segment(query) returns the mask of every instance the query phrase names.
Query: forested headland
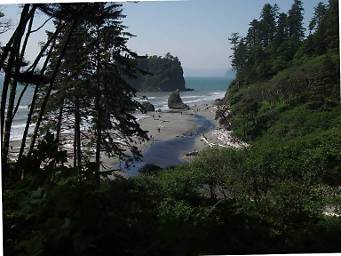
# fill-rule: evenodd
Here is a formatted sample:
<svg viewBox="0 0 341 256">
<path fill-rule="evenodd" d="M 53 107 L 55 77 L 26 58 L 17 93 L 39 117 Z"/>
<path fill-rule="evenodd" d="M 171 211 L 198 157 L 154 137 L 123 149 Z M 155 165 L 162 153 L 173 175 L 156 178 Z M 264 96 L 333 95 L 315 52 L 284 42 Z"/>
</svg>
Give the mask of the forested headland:
<svg viewBox="0 0 341 256">
<path fill-rule="evenodd" d="M 186 90 L 184 77 L 182 68 L 181 63 L 178 58 L 173 56 L 168 52 L 164 57 L 158 56 L 147 56 L 137 59 L 137 67 L 143 72 L 138 75 L 136 79 L 130 80 L 130 84 L 139 91 L 174 91 L 178 89 L 182 91 Z"/>
<path fill-rule="evenodd" d="M 26 4 L 22 7 L 20 19 L 10 39 L 1 46 L 0 65 L 4 78 L 1 106 L 1 129 L 4 224 L 4 255 L 188 255 L 211 254 L 341 252 L 341 246 L 341 175 L 341 144 L 338 0 L 317 4 L 307 32 L 303 27 L 303 6 L 301 0 L 294 0 L 289 12 L 283 14 L 276 5 L 265 4 L 259 18 L 251 21 L 247 35 L 234 34 L 229 37 L 233 47 L 232 64 L 237 74 L 217 112 L 217 118 L 222 126 L 250 145 L 240 149 L 210 148 L 200 154 L 191 162 L 166 169 L 148 172 L 133 178 L 112 177 L 113 171 L 101 169 L 103 153 L 123 159 L 141 156 L 131 138 L 145 140 L 147 136 L 131 113 L 131 109 L 141 109 L 141 105 L 134 100 L 136 89 L 127 81 L 143 73 L 137 64 L 140 57 L 125 44 L 131 35 L 125 30 L 122 6 L 113 3 L 51 4 Z M 17 107 L 17 88 L 21 84 L 34 87 L 35 91 L 19 153 L 14 159 L 9 156 L 11 126 Z M 39 12 L 55 24 L 32 63 L 25 59 L 26 44 L 36 27 L 32 27 L 33 19 Z M 63 130 L 71 130 L 70 136 L 73 154 L 68 154 L 63 148 Z M 27 130 L 33 125 L 33 133 L 28 137 Z"/>
</svg>

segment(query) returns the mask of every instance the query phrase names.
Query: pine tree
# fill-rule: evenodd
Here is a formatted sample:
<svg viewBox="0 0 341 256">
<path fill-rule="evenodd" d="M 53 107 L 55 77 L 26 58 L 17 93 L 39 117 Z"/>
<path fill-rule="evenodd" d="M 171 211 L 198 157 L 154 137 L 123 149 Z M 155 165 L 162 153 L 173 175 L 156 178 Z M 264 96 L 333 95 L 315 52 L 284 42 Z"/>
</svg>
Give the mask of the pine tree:
<svg viewBox="0 0 341 256">
<path fill-rule="evenodd" d="M 294 2 L 291 8 L 288 13 L 288 19 L 287 17 L 288 25 L 289 39 L 290 45 L 289 43 L 290 51 L 290 57 L 292 58 L 298 49 L 301 45 L 304 38 L 304 32 L 305 30 L 303 26 L 303 15 L 304 9 L 301 0 L 294 0 Z"/>
<path fill-rule="evenodd" d="M 309 29 L 310 33 L 314 30 L 320 28 L 323 18 L 324 18 L 327 11 L 327 6 L 323 3 L 321 2 L 320 1 L 314 9 L 314 13 L 312 18 L 309 24 Z"/>
<path fill-rule="evenodd" d="M 262 43 L 263 47 L 266 47 L 272 43 L 276 30 L 276 22 L 278 10 L 278 6 L 276 5 L 272 6 L 271 4 L 265 4 L 263 8 L 261 13 L 260 26 L 260 31 Z"/>
<path fill-rule="evenodd" d="M 126 46 L 130 34 L 125 32 L 120 20 L 123 16 L 119 5 L 98 3 L 87 5 L 92 8 L 87 10 L 92 13 L 84 20 L 80 20 L 77 26 L 68 25 L 58 38 L 57 43 L 52 55 L 48 71 L 49 76 L 52 77 L 59 64 L 59 71 L 53 82 L 53 91 L 50 86 L 40 91 L 41 99 L 38 103 L 39 109 L 36 115 L 36 120 L 40 120 L 40 127 L 36 126 L 34 136 L 49 129 L 56 131 L 59 143 L 61 142 L 60 134 L 63 129 L 73 128 L 74 164 L 80 170 L 89 161 L 95 160 L 96 165 L 95 172 L 96 180 L 99 184 L 100 178 L 101 153 L 106 153 L 110 156 L 129 157 L 131 151 L 133 158 L 140 155 L 134 143 L 138 138 L 147 139 L 146 132 L 142 131 L 134 116 L 130 113 L 132 109 L 141 109 L 141 105 L 132 99 L 135 95 L 135 90 L 125 81 L 136 74 L 136 54 L 130 51 Z M 30 144 L 32 149 L 35 144 Z M 75 9 L 80 5 L 74 5 Z M 62 62 L 59 61 L 62 54 Z M 68 47 L 65 49 L 66 42 Z"/>
</svg>

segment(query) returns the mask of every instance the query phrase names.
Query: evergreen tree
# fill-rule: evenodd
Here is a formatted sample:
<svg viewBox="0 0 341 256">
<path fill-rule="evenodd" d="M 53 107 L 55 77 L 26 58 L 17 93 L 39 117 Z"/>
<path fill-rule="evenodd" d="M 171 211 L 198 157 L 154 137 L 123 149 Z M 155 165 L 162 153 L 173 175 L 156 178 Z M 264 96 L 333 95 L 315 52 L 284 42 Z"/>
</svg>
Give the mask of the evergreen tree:
<svg viewBox="0 0 341 256">
<path fill-rule="evenodd" d="M 271 4 L 265 4 L 262 10 L 261 15 L 260 23 L 261 33 L 261 38 L 263 47 L 265 47 L 269 46 L 272 42 L 273 41 L 276 30 L 276 21 L 278 13 L 278 6 L 276 5 L 272 6 Z"/>
<path fill-rule="evenodd" d="M 287 42 L 289 37 L 287 14 L 283 13 L 280 13 L 278 17 L 276 30 L 275 39 L 275 47 L 278 47 L 285 42 Z"/>
<path fill-rule="evenodd" d="M 304 9 L 301 0 L 294 0 L 294 2 L 291 8 L 288 12 L 288 16 L 287 20 L 288 22 L 289 42 L 290 42 L 289 46 L 291 51 L 289 55 L 293 57 L 296 52 L 301 45 L 302 42 L 304 38 L 304 32 L 305 30 L 303 26 L 303 15 Z"/>
<path fill-rule="evenodd" d="M 314 13 L 312 18 L 309 24 L 309 29 L 310 33 L 318 28 L 320 28 L 322 21 L 326 13 L 327 10 L 327 6 L 323 3 L 321 2 L 320 1 L 314 9 Z"/>
<path fill-rule="evenodd" d="M 245 40 L 245 38 L 241 38 L 238 33 L 233 33 L 229 40 L 232 45 L 233 55 L 230 57 L 232 57 L 231 62 L 232 67 L 237 71 L 237 74 L 239 74 L 239 77 L 242 81 L 242 74 L 246 66 L 247 60 L 247 46 Z"/>
<path fill-rule="evenodd" d="M 130 113 L 132 109 L 141 109 L 140 104 L 133 100 L 136 91 L 125 81 L 136 74 L 137 69 L 135 64 L 137 55 L 129 50 L 126 45 L 130 34 L 125 32 L 120 20 L 123 16 L 120 5 L 99 3 L 100 4 L 90 4 L 92 14 L 79 23 L 77 27 L 67 26 L 59 38 L 51 59 L 50 68 L 53 72 L 68 39 L 66 35 L 73 31 L 60 67 L 60 71 L 56 78 L 52 93 L 48 96 L 48 103 L 45 108 L 41 131 L 51 128 L 59 133 L 62 128 L 67 129 L 73 128 L 74 164 L 80 170 L 86 163 L 95 161 L 96 165 L 95 172 L 96 181 L 100 181 L 101 154 L 105 152 L 110 156 L 115 155 L 122 158 L 130 157 L 130 151 L 133 157 L 139 156 L 139 152 L 134 144 L 139 138 L 146 139 L 146 132 L 142 131 L 134 116 Z M 43 105 L 50 88 L 41 91 L 42 99 L 39 105 Z M 41 108 L 36 117 L 41 116 Z"/>
</svg>

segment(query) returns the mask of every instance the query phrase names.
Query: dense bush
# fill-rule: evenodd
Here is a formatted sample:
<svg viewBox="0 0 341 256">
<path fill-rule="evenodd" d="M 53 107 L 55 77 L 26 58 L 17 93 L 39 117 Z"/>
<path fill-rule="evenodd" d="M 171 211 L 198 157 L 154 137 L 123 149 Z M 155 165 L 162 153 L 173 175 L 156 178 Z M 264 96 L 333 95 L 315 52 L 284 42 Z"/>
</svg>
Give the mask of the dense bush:
<svg viewBox="0 0 341 256">
<path fill-rule="evenodd" d="M 7 188 L 4 194 L 4 219 L 5 251 L 7 255 L 161 255 L 186 255 L 236 253 L 315 252 L 340 251 L 341 240 L 336 234 L 341 231 L 341 218 L 324 216 L 323 212 L 330 206 L 340 205 L 339 191 L 331 185 L 336 184 L 334 173 L 340 173 L 341 154 L 336 148 L 341 142 L 340 133 L 329 131 L 320 136 L 313 135 L 287 143 L 275 139 L 259 141 L 249 148 L 241 150 L 205 150 L 195 161 L 150 175 L 136 177 L 128 180 L 123 179 L 105 180 L 98 187 L 92 179 L 79 180 L 72 175 L 72 168 L 61 171 L 68 174 L 54 182 L 43 180 L 39 183 L 26 180 Z M 333 209 L 336 214 L 338 209 Z"/>
</svg>

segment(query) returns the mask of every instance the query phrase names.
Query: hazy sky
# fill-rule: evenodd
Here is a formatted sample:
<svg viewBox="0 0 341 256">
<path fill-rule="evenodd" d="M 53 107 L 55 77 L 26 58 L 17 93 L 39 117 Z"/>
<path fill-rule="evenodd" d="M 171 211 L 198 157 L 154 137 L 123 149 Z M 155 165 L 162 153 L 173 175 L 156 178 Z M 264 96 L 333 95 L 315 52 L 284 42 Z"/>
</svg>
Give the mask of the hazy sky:
<svg viewBox="0 0 341 256">
<path fill-rule="evenodd" d="M 258 18 L 263 5 L 267 3 L 277 3 L 281 11 L 287 11 L 292 4 L 293 0 L 224 0 L 187 0 L 185 1 L 124 3 L 123 6 L 125 15 L 124 24 L 128 27 L 128 31 L 137 36 L 129 40 L 129 47 L 141 55 L 148 54 L 165 55 L 168 51 L 180 59 L 186 76 L 223 76 L 225 72 L 230 66 L 229 56 L 231 55 L 230 46 L 228 42 L 229 35 L 234 32 L 239 32 L 243 34 L 247 32 L 249 22 L 254 18 Z M 20 10 L 17 5 L 2 5 L 0 9 L 16 24 Z M 28 58 L 32 57 L 38 50 L 38 42 L 45 38 L 43 31 L 36 33 L 29 45 L 28 52 Z M 313 8 L 320 0 L 303 0 L 305 11 L 305 24 L 307 25 L 313 13 Z M 0 36 L 1 44 L 7 42 L 9 33 Z M 35 21 L 36 28 L 43 21 L 43 17 L 38 17 Z"/>
</svg>

